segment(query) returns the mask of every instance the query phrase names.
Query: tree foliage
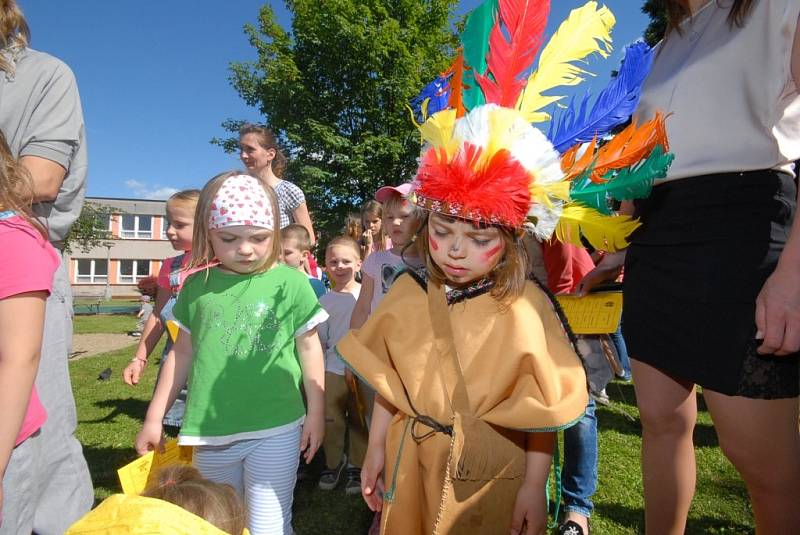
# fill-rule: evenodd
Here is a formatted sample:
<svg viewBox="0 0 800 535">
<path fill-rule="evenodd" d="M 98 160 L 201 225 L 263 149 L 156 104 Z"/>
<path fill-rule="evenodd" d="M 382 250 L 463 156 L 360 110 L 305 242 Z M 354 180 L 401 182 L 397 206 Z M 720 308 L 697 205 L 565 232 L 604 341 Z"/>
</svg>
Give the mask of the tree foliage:
<svg viewBox="0 0 800 535">
<path fill-rule="evenodd" d="M 650 17 L 650 22 L 645 31 L 644 37 L 646 42 L 652 47 L 663 38 L 667 25 L 666 1 L 662 0 L 646 0 L 642 8 L 642 12 L 646 14 Z"/>
<path fill-rule="evenodd" d="M 424 85 L 447 67 L 456 43 L 450 20 L 457 0 L 286 0 L 287 9 L 293 16 L 291 31 L 287 32 L 277 23 L 273 9 L 265 4 L 260 10 L 257 26 L 246 25 L 245 32 L 258 53 L 258 61 L 231 63 L 231 83 L 248 105 L 257 107 L 288 151 L 289 163 L 287 178 L 295 182 L 304 190 L 317 228 L 328 236 L 340 232 L 347 214 L 371 196 L 379 186 L 407 181 L 412 178 L 420 148 L 419 138 L 405 106 Z M 230 152 L 237 150 L 235 138 L 216 141 Z M 229 120 L 222 124 L 230 131 L 238 130 L 239 121 Z"/>
<path fill-rule="evenodd" d="M 84 253 L 88 252 L 94 247 L 102 245 L 103 242 L 112 238 L 109 228 L 109 218 L 115 213 L 119 213 L 119 210 L 113 210 L 112 208 L 89 202 L 86 202 L 84 205 L 78 218 L 72 226 L 64 241 L 64 248 L 67 253 L 71 253 L 75 247 L 80 248 Z"/>
</svg>

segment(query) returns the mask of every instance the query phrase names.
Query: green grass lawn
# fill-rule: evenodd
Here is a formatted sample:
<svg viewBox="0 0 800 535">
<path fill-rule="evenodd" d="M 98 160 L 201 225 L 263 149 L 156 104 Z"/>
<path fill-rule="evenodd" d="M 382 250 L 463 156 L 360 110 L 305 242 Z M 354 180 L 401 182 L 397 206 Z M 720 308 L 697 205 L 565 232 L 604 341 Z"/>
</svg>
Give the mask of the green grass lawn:
<svg viewBox="0 0 800 535">
<path fill-rule="evenodd" d="M 135 329 L 137 322 L 136 316 L 129 314 L 98 314 L 96 315 L 76 315 L 74 318 L 74 331 L 76 334 L 99 333 L 126 333 Z"/>
<path fill-rule="evenodd" d="M 98 501 L 120 490 L 115 470 L 135 458 L 132 445 L 153 388 L 156 366 L 148 365 L 142 382 L 136 387 L 129 387 L 121 381 L 121 372 L 131 357 L 133 348 L 73 361 L 70 365 L 79 418 L 78 434 L 92 473 Z M 613 402 L 612 407 L 598 407 L 600 434 L 600 458 L 598 490 L 594 498 L 596 510 L 592 520 L 593 533 L 615 535 L 643 533 L 643 504 L 639 454 L 641 432 L 632 384 L 609 384 L 608 392 Z M 732 467 L 722 455 L 708 413 L 700 402 L 701 412 L 695 434 L 698 470 L 697 494 L 691 511 L 686 534 L 753 534 L 752 516 L 743 484 Z M 298 483 L 295 502 L 295 528 L 299 535 L 322 533 L 332 535 L 365 534 L 372 517 L 359 497 L 345 495 L 342 489 L 328 492 L 316 490 L 315 480 Z M 109 366 L 114 372 L 110 380 L 101 382 L 97 376 Z M 160 353 L 160 346 L 154 353 L 153 362 Z"/>
</svg>

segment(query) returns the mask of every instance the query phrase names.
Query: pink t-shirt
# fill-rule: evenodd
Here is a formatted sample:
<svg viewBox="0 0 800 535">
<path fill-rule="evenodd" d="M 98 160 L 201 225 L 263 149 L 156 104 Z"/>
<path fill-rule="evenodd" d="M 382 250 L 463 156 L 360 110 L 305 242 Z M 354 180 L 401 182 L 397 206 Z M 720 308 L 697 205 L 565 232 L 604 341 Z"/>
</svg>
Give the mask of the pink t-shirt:
<svg viewBox="0 0 800 535">
<path fill-rule="evenodd" d="M 59 255 L 51 245 L 42 237 L 40 233 L 21 217 L 15 215 L 7 218 L 0 217 L 0 250 L 14 251 L 14 255 L 0 263 L 0 300 L 22 293 L 40 291 L 51 292 L 54 273 L 60 262 Z M 14 445 L 18 445 L 38 430 L 46 420 L 46 412 L 39 399 L 35 387 L 33 387 L 26 415 Z"/>
<path fill-rule="evenodd" d="M 163 260 L 157 279 L 157 286 L 166 289 L 171 290 L 170 277 L 172 270 L 173 259 L 177 257 L 170 257 Z M 188 276 L 204 268 L 187 269 L 188 264 L 191 262 L 191 252 L 186 252 L 183 256 L 181 263 L 180 282 L 178 289 L 179 291 Z"/>
</svg>

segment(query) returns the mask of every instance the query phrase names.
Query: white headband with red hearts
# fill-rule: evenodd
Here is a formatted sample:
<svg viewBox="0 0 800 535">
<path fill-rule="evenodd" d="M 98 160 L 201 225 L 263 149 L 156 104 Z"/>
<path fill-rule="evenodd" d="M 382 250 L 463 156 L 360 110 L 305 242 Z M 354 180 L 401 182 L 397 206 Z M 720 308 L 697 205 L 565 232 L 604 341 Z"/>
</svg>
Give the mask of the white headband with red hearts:
<svg viewBox="0 0 800 535">
<path fill-rule="evenodd" d="M 274 230 L 274 216 L 271 203 L 262 185 L 256 178 L 246 175 L 235 175 L 226 179 L 218 191 L 212 203 L 209 218 L 209 229 L 219 229 L 234 226 L 255 226 Z"/>
</svg>

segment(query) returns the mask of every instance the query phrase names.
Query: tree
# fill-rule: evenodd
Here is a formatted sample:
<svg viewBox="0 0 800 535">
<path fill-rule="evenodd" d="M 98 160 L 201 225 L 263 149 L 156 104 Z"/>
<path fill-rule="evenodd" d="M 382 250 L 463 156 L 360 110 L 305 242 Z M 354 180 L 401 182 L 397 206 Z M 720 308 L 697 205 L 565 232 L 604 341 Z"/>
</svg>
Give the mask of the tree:
<svg viewBox="0 0 800 535">
<path fill-rule="evenodd" d="M 291 32 L 287 33 L 276 21 L 272 8 L 266 4 L 260 9 L 258 27 L 247 25 L 244 30 L 258 53 L 257 62 L 235 62 L 231 64 L 231 83 L 247 103 L 258 108 L 289 153 L 288 177 L 304 190 L 317 228 L 328 237 L 340 232 L 347 214 L 371 196 L 379 186 L 409 181 L 413 176 L 420 150 L 419 138 L 406 106 L 425 84 L 447 68 L 456 43 L 449 20 L 457 0 L 286 0 L 286 6 L 293 16 Z M 230 152 L 237 150 L 235 138 L 216 142 Z M 230 131 L 236 131 L 242 122 L 228 119 L 223 125 Z"/>
<path fill-rule="evenodd" d="M 109 207 L 104 206 L 86 201 L 78 218 L 72 226 L 64 241 L 64 249 L 67 253 L 71 253 L 74 247 L 79 247 L 83 252 L 87 252 L 93 248 L 102 245 L 103 242 L 112 238 L 109 229 L 109 219 L 113 213 L 119 213 L 119 210 L 114 211 Z"/>
<path fill-rule="evenodd" d="M 667 24 L 667 19 L 666 2 L 663 0 L 646 0 L 642 8 L 642 12 L 646 14 L 650 17 L 650 23 L 646 29 L 644 34 L 645 40 L 650 46 L 654 46 L 657 42 L 661 40 L 666 30 Z"/>
</svg>

